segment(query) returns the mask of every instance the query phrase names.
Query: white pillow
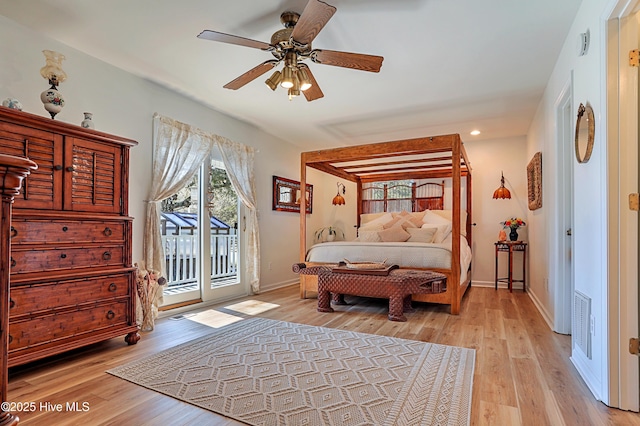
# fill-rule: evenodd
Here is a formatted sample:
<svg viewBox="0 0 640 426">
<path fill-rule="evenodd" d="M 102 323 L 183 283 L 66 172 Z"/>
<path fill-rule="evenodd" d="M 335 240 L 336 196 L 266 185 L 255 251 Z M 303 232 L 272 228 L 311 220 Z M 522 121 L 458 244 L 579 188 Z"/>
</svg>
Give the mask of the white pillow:
<svg viewBox="0 0 640 426">
<path fill-rule="evenodd" d="M 435 234 L 433 238 L 433 243 L 441 243 L 450 235 L 452 230 L 452 226 L 451 222 L 447 222 L 449 223 L 439 225 L 426 223 L 422 225 L 422 228 L 436 228 Z"/>
<path fill-rule="evenodd" d="M 440 215 L 437 214 L 430 210 L 426 211 L 422 219 L 424 223 L 431 224 L 438 224 L 436 225 L 445 224 L 451 224 L 451 220 L 445 218 Z"/>
<path fill-rule="evenodd" d="M 379 231 L 368 231 L 364 230 L 366 231 L 359 231 L 359 235 L 357 239 L 357 241 L 364 242 L 380 242 L 382 241 L 379 235 Z"/>
<path fill-rule="evenodd" d="M 394 219 L 391 213 L 384 213 L 380 214 L 376 213 L 374 214 L 361 214 L 361 227 L 367 227 L 367 228 L 372 226 L 383 225 Z"/>
<path fill-rule="evenodd" d="M 467 231 L 466 227 L 467 221 L 467 210 L 460 210 L 460 221 L 461 223 L 460 232 L 462 236 L 466 236 Z M 431 212 L 435 214 L 451 221 L 452 219 L 452 209 L 446 209 L 444 210 L 431 210 Z"/>
<path fill-rule="evenodd" d="M 357 241 L 368 242 L 380 242 L 381 240 L 377 232 L 384 230 L 383 225 L 381 224 L 374 225 L 370 226 L 369 225 L 358 228 L 358 236 Z"/>
<path fill-rule="evenodd" d="M 432 243 L 437 230 L 436 226 L 432 228 L 407 228 L 406 231 L 411 235 L 407 242 L 415 242 L 428 243 Z"/>
</svg>

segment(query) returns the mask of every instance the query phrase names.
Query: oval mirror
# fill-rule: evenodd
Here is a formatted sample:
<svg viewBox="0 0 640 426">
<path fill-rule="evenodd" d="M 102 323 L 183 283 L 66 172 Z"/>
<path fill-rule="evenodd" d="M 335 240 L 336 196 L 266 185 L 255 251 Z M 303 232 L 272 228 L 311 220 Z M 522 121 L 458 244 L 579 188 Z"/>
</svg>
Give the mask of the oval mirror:
<svg viewBox="0 0 640 426">
<path fill-rule="evenodd" d="M 580 104 L 578 110 L 575 134 L 575 152 L 578 163 L 586 163 L 590 158 L 593 149 L 595 130 L 595 122 L 594 113 L 592 108 L 587 102 L 587 105 Z"/>
</svg>

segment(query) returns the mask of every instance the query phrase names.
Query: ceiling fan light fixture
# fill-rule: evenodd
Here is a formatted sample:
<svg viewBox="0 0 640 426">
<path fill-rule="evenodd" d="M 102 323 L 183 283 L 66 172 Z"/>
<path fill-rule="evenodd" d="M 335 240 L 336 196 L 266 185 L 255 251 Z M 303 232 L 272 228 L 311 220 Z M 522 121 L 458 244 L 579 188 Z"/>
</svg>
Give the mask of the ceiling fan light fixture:
<svg viewBox="0 0 640 426">
<path fill-rule="evenodd" d="M 300 90 L 295 88 L 295 86 L 293 87 L 288 89 L 288 94 L 289 100 L 291 100 L 295 97 L 300 96 Z"/>
<path fill-rule="evenodd" d="M 298 70 L 297 76 L 300 84 L 300 89 L 301 91 L 305 91 L 310 88 L 312 84 L 310 81 L 309 76 L 305 68 L 306 67 L 300 67 Z"/>
<path fill-rule="evenodd" d="M 289 89 L 293 87 L 294 85 L 294 76 L 292 68 L 286 66 L 283 68 L 282 75 L 281 73 L 282 78 L 280 84 L 283 88 Z"/>
<path fill-rule="evenodd" d="M 271 90 L 275 91 L 282 79 L 282 75 L 280 71 L 276 70 L 265 82 L 271 89 Z"/>
</svg>

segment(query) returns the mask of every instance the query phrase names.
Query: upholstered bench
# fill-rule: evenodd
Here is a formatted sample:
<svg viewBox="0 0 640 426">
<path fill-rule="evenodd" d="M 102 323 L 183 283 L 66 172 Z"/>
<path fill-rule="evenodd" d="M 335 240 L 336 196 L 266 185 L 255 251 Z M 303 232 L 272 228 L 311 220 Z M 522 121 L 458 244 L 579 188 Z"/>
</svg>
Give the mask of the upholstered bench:
<svg viewBox="0 0 640 426">
<path fill-rule="evenodd" d="M 318 312 L 333 312 L 330 303 L 330 296 L 332 292 L 336 301 L 340 300 L 338 296 L 344 294 L 368 297 L 389 298 L 389 311 L 388 318 L 392 321 L 407 321 L 404 312 L 412 312 L 411 299 L 411 294 L 421 294 L 440 293 L 446 291 L 446 276 L 440 273 L 423 270 L 397 269 L 389 271 L 389 275 L 373 275 L 362 273 L 350 273 L 338 272 L 330 266 L 315 266 L 307 268 L 305 264 L 301 263 L 293 266 L 294 271 L 303 274 L 312 274 L 318 276 Z"/>
</svg>

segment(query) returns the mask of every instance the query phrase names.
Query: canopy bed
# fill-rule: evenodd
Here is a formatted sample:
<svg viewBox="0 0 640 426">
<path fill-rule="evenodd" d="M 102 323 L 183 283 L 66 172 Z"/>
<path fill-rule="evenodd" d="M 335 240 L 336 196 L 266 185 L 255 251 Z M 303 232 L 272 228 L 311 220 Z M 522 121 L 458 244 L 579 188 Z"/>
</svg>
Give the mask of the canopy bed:
<svg viewBox="0 0 640 426">
<path fill-rule="evenodd" d="M 355 183 L 357 188 L 357 224 L 359 231 L 357 240 L 318 244 L 308 248 L 305 209 L 301 208 L 300 221 L 300 261 L 312 265 L 337 263 L 347 257 L 350 261 L 379 260 L 381 256 L 403 268 L 432 270 L 447 275 L 447 288 L 445 292 L 434 294 L 415 294 L 412 300 L 449 305 L 451 314 L 459 314 L 461 298 L 470 284 L 471 240 L 471 168 L 460 135 L 453 134 L 305 152 L 301 154 L 301 188 L 306 184 L 307 166 Z M 317 292 L 317 276 L 300 274 L 301 298 L 306 298 L 308 291 Z M 446 210 L 444 196 L 446 183 L 451 187 L 451 208 Z M 395 238 L 395 233 L 409 233 L 408 239 Z M 419 236 L 430 233 L 427 240 Z M 435 228 L 431 232 L 424 228 Z M 370 232 L 377 229 L 381 232 Z"/>
</svg>

